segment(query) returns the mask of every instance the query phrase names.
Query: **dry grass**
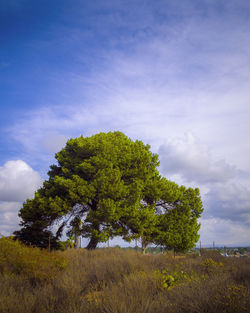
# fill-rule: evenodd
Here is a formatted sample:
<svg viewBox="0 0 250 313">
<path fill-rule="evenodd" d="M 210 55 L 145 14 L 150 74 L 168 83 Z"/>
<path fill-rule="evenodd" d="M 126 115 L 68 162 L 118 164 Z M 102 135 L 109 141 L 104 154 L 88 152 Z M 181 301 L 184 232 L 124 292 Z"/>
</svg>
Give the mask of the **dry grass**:
<svg viewBox="0 0 250 313">
<path fill-rule="evenodd" d="M 134 251 L 125 251 L 121 249 L 110 248 L 93 251 L 73 250 L 52 254 L 52 260 L 57 257 L 57 262 L 67 259 L 67 267 L 54 272 L 50 279 L 42 280 L 29 272 L 16 272 L 11 270 L 15 262 L 12 254 L 12 267 L 4 266 L 4 260 L 0 268 L 0 312 L 21 313 L 81 313 L 138 313 L 195 312 L 199 313 L 206 312 L 217 313 L 250 312 L 250 259 L 237 259 L 231 258 L 225 259 L 216 253 L 203 251 L 203 256 L 187 255 L 183 258 L 173 258 L 171 254 L 167 255 L 143 255 Z M 38 250 L 35 255 L 41 254 L 41 260 L 44 252 L 49 263 L 47 252 Z M 39 261 L 37 271 L 41 272 Z M 31 248 L 25 248 L 30 250 L 29 254 L 32 255 Z M 43 260 L 43 268 L 46 268 L 45 263 Z M 15 259 L 18 263 L 18 255 Z"/>
</svg>

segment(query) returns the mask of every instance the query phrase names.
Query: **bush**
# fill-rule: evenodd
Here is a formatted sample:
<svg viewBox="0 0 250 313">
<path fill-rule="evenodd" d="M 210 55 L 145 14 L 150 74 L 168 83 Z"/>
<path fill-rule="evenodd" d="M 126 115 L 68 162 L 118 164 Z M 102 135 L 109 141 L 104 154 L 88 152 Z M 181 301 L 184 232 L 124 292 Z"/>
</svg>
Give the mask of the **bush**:
<svg viewBox="0 0 250 313">
<path fill-rule="evenodd" d="M 15 241 L 10 238 L 6 238 L 2 237 L 4 238 L 0 238 L 0 273 L 7 275 L 14 275 L 14 274 L 23 276 L 33 281 L 46 281 L 54 279 L 55 275 L 60 271 L 66 267 L 66 261 L 65 257 L 54 252 L 50 253 L 49 251 L 45 250 L 41 250 L 38 248 L 29 247 L 25 246 L 19 242 Z"/>
</svg>

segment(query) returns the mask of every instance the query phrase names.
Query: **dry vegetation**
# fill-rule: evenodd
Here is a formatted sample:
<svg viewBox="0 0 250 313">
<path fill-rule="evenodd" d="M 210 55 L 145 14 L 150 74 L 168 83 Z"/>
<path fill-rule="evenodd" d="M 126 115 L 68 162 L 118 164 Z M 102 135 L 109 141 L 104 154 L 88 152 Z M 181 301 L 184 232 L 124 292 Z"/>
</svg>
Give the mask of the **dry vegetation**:
<svg viewBox="0 0 250 313">
<path fill-rule="evenodd" d="M 94 251 L 87 251 L 83 249 L 49 253 L 35 248 L 27 248 L 18 243 L 2 237 L 0 241 L 0 312 L 19 313 L 47 313 L 51 312 L 64 313 L 129 313 L 204 312 L 219 313 L 226 312 L 250 312 L 250 258 L 224 258 L 215 252 L 205 251 L 203 256 L 189 255 L 183 258 L 173 258 L 172 254 L 164 255 L 143 255 L 134 251 L 127 251 L 116 248 L 102 249 Z"/>
</svg>

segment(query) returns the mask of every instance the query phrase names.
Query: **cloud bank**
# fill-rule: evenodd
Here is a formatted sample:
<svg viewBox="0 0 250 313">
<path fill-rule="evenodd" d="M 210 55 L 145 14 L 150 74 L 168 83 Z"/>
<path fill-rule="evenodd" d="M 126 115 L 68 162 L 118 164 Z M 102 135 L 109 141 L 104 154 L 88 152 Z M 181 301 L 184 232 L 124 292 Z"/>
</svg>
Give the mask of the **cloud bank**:
<svg viewBox="0 0 250 313">
<path fill-rule="evenodd" d="M 28 198 L 32 198 L 35 191 L 42 185 L 42 180 L 38 172 L 34 171 L 28 164 L 21 160 L 14 161 L 7 161 L 4 165 L 0 167 L 0 212 L 1 230 L 0 232 L 4 235 L 8 235 L 14 230 L 18 229 L 18 224 L 19 220 L 18 216 L 18 212 L 21 207 L 23 202 Z"/>
<path fill-rule="evenodd" d="M 235 166 L 227 164 L 225 160 L 213 160 L 211 153 L 206 145 L 199 143 L 191 133 L 187 133 L 184 138 L 178 138 L 171 140 L 160 146 L 159 150 L 159 154 L 161 158 L 161 167 L 163 172 L 168 175 L 179 174 L 185 182 L 195 182 L 199 184 L 212 184 L 218 182 L 225 182 L 237 176 L 238 172 Z"/>
<path fill-rule="evenodd" d="M 204 206 L 204 212 L 201 219 L 201 236 L 203 242 L 211 244 L 217 238 L 217 244 L 239 244 L 246 245 L 250 234 L 250 181 L 248 173 L 238 169 L 235 165 L 230 165 L 224 160 L 216 160 L 208 146 L 201 143 L 190 133 L 182 137 L 170 140 L 161 145 L 159 149 L 159 154 L 161 161 L 161 171 L 172 179 L 182 184 L 189 186 L 197 186 L 201 189 L 201 194 Z"/>
</svg>

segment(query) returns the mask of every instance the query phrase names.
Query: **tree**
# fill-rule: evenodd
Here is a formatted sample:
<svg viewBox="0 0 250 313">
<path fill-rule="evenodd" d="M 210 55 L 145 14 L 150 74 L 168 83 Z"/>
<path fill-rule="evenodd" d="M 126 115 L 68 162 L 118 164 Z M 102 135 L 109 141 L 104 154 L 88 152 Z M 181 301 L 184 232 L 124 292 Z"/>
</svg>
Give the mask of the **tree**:
<svg viewBox="0 0 250 313">
<path fill-rule="evenodd" d="M 158 156 L 150 151 L 150 146 L 138 140 L 133 141 L 120 132 L 101 133 L 90 137 L 81 137 L 69 140 L 64 148 L 56 154 L 57 164 L 50 166 L 49 177 L 35 194 L 34 199 L 27 199 L 19 213 L 22 229 L 15 232 L 15 236 L 26 243 L 30 242 L 34 245 L 41 245 L 41 237 L 44 246 L 49 233 L 50 242 L 56 243 L 62 235 L 64 230 L 67 229 L 67 235 L 75 237 L 75 245 L 77 245 L 79 235 L 90 239 L 87 249 L 95 249 L 99 242 L 104 242 L 115 236 L 119 236 L 128 241 L 142 236 L 145 247 L 148 242 L 160 243 L 169 247 L 176 244 L 177 248 L 185 247 L 184 242 L 193 243 L 197 238 L 199 229 L 197 219 L 202 211 L 202 207 L 198 190 L 186 189 L 175 184 L 160 176 L 157 168 L 159 164 Z M 182 230 L 181 241 L 175 231 L 178 227 Z M 53 235 L 50 231 L 56 228 Z M 188 235 L 185 240 L 185 234 L 188 230 Z M 180 225 L 187 222 L 187 225 Z M 170 227 L 173 223 L 174 227 Z"/>
<path fill-rule="evenodd" d="M 173 250 L 176 252 L 185 252 L 194 247 L 199 238 L 198 232 L 200 228 L 200 224 L 198 223 L 198 219 L 201 215 L 203 208 L 198 189 L 187 188 L 183 186 L 178 186 L 171 182 L 166 181 L 165 184 L 166 192 L 163 188 L 162 200 L 158 202 L 157 206 L 160 208 L 160 212 L 157 216 L 157 220 L 155 226 L 155 231 L 152 237 L 154 243 L 163 246 L 169 250 Z M 172 192 L 170 197 L 168 197 L 170 188 L 169 184 L 172 184 Z"/>
<path fill-rule="evenodd" d="M 71 221 L 78 219 L 85 221 L 77 233 L 90 238 L 87 249 L 94 249 L 99 242 L 104 242 L 117 235 L 121 236 L 126 240 L 130 240 L 134 237 L 132 227 L 138 228 L 138 220 L 141 214 L 141 196 L 149 182 L 159 179 L 160 175 L 156 169 L 159 164 L 158 156 L 149 151 L 150 145 L 145 145 L 140 141 L 133 141 L 120 132 L 101 133 L 88 138 L 81 137 L 69 140 L 66 145 L 56 156 L 58 164 L 51 166 L 51 170 L 48 172 L 49 178 L 35 194 L 34 199 L 28 199 L 24 204 L 19 214 L 22 220 L 20 225 L 24 228 L 14 233 L 17 238 L 22 240 L 23 236 L 31 228 L 37 227 L 38 231 L 46 230 L 60 222 L 58 229 L 54 238 L 59 239 L 66 225 L 70 228 L 69 233 L 74 233 L 75 224 Z M 148 209 L 143 215 L 152 214 Z"/>
<path fill-rule="evenodd" d="M 146 220 L 143 220 L 143 214 L 140 217 L 143 227 L 139 233 L 141 237 L 142 250 L 144 253 L 149 243 L 154 243 L 157 245 L 164 246 L 166 249 L 171 250 L 185 252 L 194 247 L 199 238 L 198 232 L 200 228 L 200 224 L 198 223 L 198 219 L 203 211 L 203 206 L 200 196 L 199 189 L 186 188 L 185 186 L 179 186 L 175 183 L 166 179 L 164 176 L 150 184 L 149 183 L 145 189 L 144 201 L 142 201 L 144 208 L 143 213 L 149 207 L 153 207 L 154 215 L 147 214 Z"/>
</svg>

